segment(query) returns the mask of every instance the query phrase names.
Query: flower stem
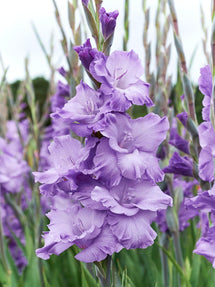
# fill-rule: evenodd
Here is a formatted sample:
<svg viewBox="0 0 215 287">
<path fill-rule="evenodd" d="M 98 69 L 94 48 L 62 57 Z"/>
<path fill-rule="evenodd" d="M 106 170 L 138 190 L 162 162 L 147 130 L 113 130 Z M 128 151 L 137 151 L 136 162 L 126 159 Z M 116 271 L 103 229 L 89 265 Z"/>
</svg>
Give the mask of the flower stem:
<svg viewBox="0 0 215 287">
<path fill-rule="evenodd" d="M 168 262 L 168 258 L 167 256 L 162 249 L 160 249 L 160 253 L 162 265 L 163 285 L 165 286 L 169 286 L 169 273 Z M 166 233 L 163 233 L 161 237 L 160 244 L 162 246 L 167 250 L 168 248 L 169 241 Z"/>
<path fill-rule="evenodd" d="M 101 285 L 101 287 L 110 287 L 111 285 L 111 274 L 112 264 L 112 260 L 111 256 L 108 255 L 106 259 L 103 262 L 106 268 L 106 273 L 102 266 L 101 262 L 96 263 L 97 269 L 97 277 L 99 278 Z"/>
</svg>

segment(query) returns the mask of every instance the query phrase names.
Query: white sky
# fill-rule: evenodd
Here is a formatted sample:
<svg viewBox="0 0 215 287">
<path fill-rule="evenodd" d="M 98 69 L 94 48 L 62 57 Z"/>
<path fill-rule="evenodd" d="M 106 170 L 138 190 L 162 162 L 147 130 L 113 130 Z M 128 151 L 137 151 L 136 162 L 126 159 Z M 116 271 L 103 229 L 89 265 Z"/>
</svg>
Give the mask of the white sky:
<svg viewBox="0 0 215 287">
<path fill-rule="evenodd" d="M 24 62 L 25 57 L 29 57 L 30 61 L 29 67 L 31 76 L 33 77 L 41 75 L 49 78 L 49 69 L 44 56 L 40 48 L 31 26 L 32 21 L 35 25 L 48 51 L 50 41 L 51 33 L 54 33 L 55 53 L 54 61 L 57 69 L 62 65 L 66 66 L 64 58 L 60 44 L 59 44 L 61 37 L 54 15 L 54 8 L 51 0 L 0 0 L 0 53 L 3 59 L 5 67 L 9 67 L 7 77 L 9 81 L 13 81 L 17 79 L 21 79 L 25 77 Z M 175 0 L 180 32 L 186 56 L 188 63 L 195 48 L 198 47 L 194 63 L 191 72 L 192 79 L 196 82 L 199 76 L 199 69 L 206 64 L 206 60 L 202 50 L 201 40 L 203 35 L 200 22 L 200 4 L 201 2 L 206 16 L 206 26 L 210 29 L 211 24 L 210 19 L 210 0 Z M 142 0 L 130 0 L 130 13 L 129 17 L 130 23 L 130 36 L 128 48 L 133 49 L 138 53 L 142 60 L 144 59 L 144 52 L 142 43 L 143 27 L 144 19 L 142 9 Z M 117 26 L 112 50 L 117 49 L 122 49 L 124 0 L 103 0 L 103 5 L 108 12 L 118 9 L 120 13 L 117 22 Z M 63 23 L 68 37 L 71 35 L 68 22 L 67 0 L 56 0 L 58 5 Z M 147 7 L 150 7 L 152 16 L 151 16 L 150 39 L 154 49 L 155 37 L 155 31 L 153 25 L 155 9 L 157 5 L 157 0 L 147 0 Z M 172 50 L 172 59 L 169 73 L 175 73 L 175 63 L 176 57 L 174 44 Z M 0 66 L 0 77 L 2 77 L 2 70 Z"/>
</svg>

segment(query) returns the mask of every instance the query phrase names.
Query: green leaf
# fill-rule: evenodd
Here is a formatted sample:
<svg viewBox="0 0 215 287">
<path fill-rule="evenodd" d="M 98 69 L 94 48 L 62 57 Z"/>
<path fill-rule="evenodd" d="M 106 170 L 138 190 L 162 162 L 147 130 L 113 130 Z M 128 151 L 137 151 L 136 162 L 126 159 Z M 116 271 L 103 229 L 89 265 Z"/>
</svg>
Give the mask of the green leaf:
<svg viewBox="0 0 215 287">
<path fill-rule="evenodd" d="M 192 266 L 190 282 L 191 282 L 191 286 L 194 287 L 198 287 L 199 285 L 199 277 L 200 273 L 201 261 L 202 257 L 200 255 L 194 254 L 193 255 Z"/>
<path fill-rule="evenodd" d="M 175 267 L 177 271 L 181 276 L 181 277 L 185 282 L 187 287 L 191 287 L 191 285 L 189 281 L 184 273 L 183 269 L 181 267 L 176 261 L 170 252 L 167 250 L 162 246 L 157 243 L 157 244 L 168 257 L 172 263 L 174 267 Z"/>
<path fill-rule="evenodd" d="M 94 287 L 99 286 L 96 281 L 87 269 L 83 262 L 79 263 L 81 264 L 81 275 L 82 287 Z"/>
<path fill-rule="evenodd" d="M 35 287 L 41 286 L 41 283 L 39 269 L 39 261 L 40 259 L 35 256 L 37 255 L 32 255 L 32 257 L 30 261 L 29 259 L 28 265 L 24 272 L 23 277 L 24 275 L 24 287 L 30 287 L 28 286 Z"/>
</svg>

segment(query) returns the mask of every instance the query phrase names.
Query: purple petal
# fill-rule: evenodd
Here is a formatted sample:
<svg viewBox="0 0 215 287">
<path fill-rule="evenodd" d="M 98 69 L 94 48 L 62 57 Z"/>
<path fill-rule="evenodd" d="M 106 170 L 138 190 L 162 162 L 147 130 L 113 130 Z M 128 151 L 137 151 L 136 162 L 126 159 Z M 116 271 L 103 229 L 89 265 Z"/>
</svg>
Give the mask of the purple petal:
<svg viewBox="0 0 215 287">
<path fill-rule="evenodd" d="M 214 162 L 212 152 L 210 148 L 208 147 L 202 149 L 199 155 L 199 174 L 200 178 L 206 181 L 208 181 L 210 182 L 214 180 Z"/>
<path fill-rule="evenodd" d="M 152 152 L 156 151 L 161 142 L 166 139 L 166 133 L 169 128 L 169 124 L 167 119 L 166 117 L 162 118 L 161 119 L 158 115 L 151 113 L 145 116 L 146 117 L 136 119 L 132 121 L 132 129 L 135 140 L 135 146 L 141 150 L 142 151 L 148 152 Z"/>
<path fill-rule="evenodd" d="M 204 122 L 200 124 L 198 128 L 200 144 L 202 148 L 209 147 L 212 151 L 213 155 L 215 155 L 215 132 L 213 126 L 211 122 Z"/>
<path fill-rule="evenodd" d="M 108 216 L 108 223 L 110 224 L 113 234 L 115 234 L 120 243 L 127 249 L 138 248 L 145 248 L 152 245 L 157 235 L 155 231 L 151 228 L 150 224 L 154 219 L 157 213 L 148 211 L 141 211 L 133 216 L 118 215 L 110 214 Z"/>
<path fill-rule="evenodd" d="M 101 102 L 99 96 L 100 94 L 86 84 L 81 81 L 80 86 L 79 84 L 76 88 L 76 96 L 72 98 L 69 102 L 66 103 L 62 110 L 62 117 L 64 118 L 68 118 L 72 121 L 77 121 L 83 123 L 89 123 L 93 121 L 96 115 L 99 111 L 100 103 Z"/>
<path fill-rule="evenodd" d="M 137 105 L 142 105 L 146 104 L 147 107 L 151 107 L 155 105 L 154 104 L 152 100 L 150 99 L 149 94 L 149 89 L 150 85 L 149 84 L 142 81 L 143 80 L 139 80 L 135 83 L 130 85 L 126 90 L 125 96 L 132 104 Z"/>
<path fill-rule="evenodd" d="M 157 182 L 158 182 L 162 181 L 164 177 L 164 172 L 160 169 L 159 165 L 158 160 L 155 155 L 154 155 L 150 153 L 141 152 L 136 149 L 135 148 L 134 152 L 126 154 L 124 153 L 117 153 L 117 163 L 123 176 L 130 179 L 140 179 L 140 178 L 145 176 L 148 178 L 152 179 Z"/>
<path fill-rule="evenodd" d="M 53 168 L 52 168 L 48 170 L 43 172 L 33 172 L 33 174 L 35 178 L 35 182 L 38 182 L 47 184 L 51 184 L 55 182 L 59 179 L 59 175 L 55 169 Z"/>
<path fill-rule="evenodd" d="M 74 168 L 80 160 L 82 153 L 81 146 L 82 148 L 81 142 L 73 138 L 69 135 L 65 135 L 65 136 L 56 137 L 52 143 L 50 144 L 49 149 L 48 147 L 50 153 L 51 159 L 54 165 L 56 170 L 59 174 L 60 175 L 65 175 L 69 170 L 70 169 Z"/>
<path fill-rule="evenodd" d="M 104 182 L 111 186 L 119 184 L 121 177 L 120 171 L 117 165 L 117 163 L 115 153 L 109 146 L 108 141 L 107 139 L 101 139 L 101 141 L 98 146 L 96 152 L 96 154 L 93 161 L 94 161 L 95 167 L 94 172 L 95 176 Z"/>
<path fill-rule="evenodd" d="M 122 247 L 117 241 L 109 226 L 107 225 L 103 227 L 102 231 L 98 237 L 90 245 L 75 256 L 76 259 L 88 263 L 97 261 L 98 262 L 102 261 L 103 260 L 108 256 L 106 255 L 111 255 L 115 252 L 119 252 L 122 248 Z"/>
<path fill-rule="evenodd" d="M 131 208 L 125 207 L 116 200 L 113 196 L 106 188 L 96 186 L 98 187 L 95 187 L 91 194 L 92 199 L 96 201 L 97 202 L 101 202 L 104 207 L 114 213 L 119 214 L 124 214 L 130 216 L 131 216 L 137 213 L 139 210 L 138 208 L 134 207 Z M 116 186 L 115 191 L 117 188 Z"/>
</svg>

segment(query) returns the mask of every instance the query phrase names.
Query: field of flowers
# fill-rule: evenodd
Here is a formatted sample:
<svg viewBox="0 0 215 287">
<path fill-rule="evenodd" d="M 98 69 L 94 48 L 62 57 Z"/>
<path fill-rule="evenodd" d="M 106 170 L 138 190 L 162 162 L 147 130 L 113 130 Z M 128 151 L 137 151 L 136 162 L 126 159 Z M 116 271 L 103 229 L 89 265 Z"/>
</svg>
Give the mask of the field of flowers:
<svg viewBox="0 0 215 287">
<path fill-rule="evenodd" d="M 129 14 L 129 0 L 125 0 L 123 42 L 123 50 L 111 51 L 119 11 L 106 12 L 101 0 L 75 0 L 68 2 L 69 22 L 71 28 L 72 38 L 68 40 L 61 21 L 60 9 L 53 0 L 57 22 L 62 36 L 61 42 L 67 65 L 56 70 L 52 62 L 52 51 L 48 53 L 34 25 L 33 29 L 50 68 L 50 80 L 32 80 L 29 73 L 28 59 L 25 60 L 26 78 L 11 85 L 7 79 L 7 71 L 2 64 L 4 74 L 0 84 L 0 287 L 57 287 L 61 286 L 76 287 L 155 287 L 179 286 L 194 287 L 212 287 L 215 283 L 215 189 L 214 181 L 215 163 L 215 99 L 214 86 L 215 64 L 215 0 L 212 5 L 211 38 L 205 26 L 203 9 L 201 19 L 203 35 L 203 46 L 206 64 L 200 69 L 198 87 L 191 82 L 189 73 L 192 62 L 188 65 L 183 47 L 183 38 L 180 34 L 174 0 L 158 0 L 156 11 L 156 35 L 154 52 L 148 39 L 150 19 L 150 1 L 143 1 L 144 33 L 142 38 L 145 54 L 144 66 L 136 51 L 127 49 L 130 31 Z M 172 49 L 176 49 L 178 58 L 176 83 L 168 73 Z M 151 59 L 153 53 L 156 60 L 156 69 L 152 70 Z M 55 72 L 61 76 L 61 81 L 55 82 Z M 81 15 L 83 21 L 78 26 L 77 14 Z M 169 35 L 173 35 L 173 43 L 168 43 Z M 210 38 L 211 50 L 206 47 Z"/>
</svg>

